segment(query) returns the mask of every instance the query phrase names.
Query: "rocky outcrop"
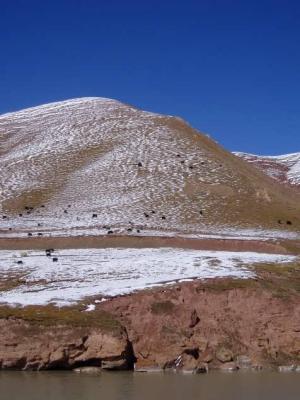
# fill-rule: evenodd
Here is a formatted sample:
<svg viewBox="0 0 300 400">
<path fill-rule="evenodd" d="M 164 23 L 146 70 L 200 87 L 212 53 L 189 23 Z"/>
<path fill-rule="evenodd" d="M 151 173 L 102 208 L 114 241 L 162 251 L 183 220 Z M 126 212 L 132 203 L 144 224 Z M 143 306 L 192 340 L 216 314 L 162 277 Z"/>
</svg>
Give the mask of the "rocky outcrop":
<svg viewBox="0 0 300 400">
<path fill-rule="evenodd" d="M 270 281 L 266 286 L 266 281 L 236 281 L 227 279 L 204 282 L 197 281 L 178 284 L 171 288 L 140 292 L 133 295 L 116 298 L 101 305 L 106 311 L 112 312 L 126 327 L 137 359 L 135 366 L 136 370 L 172 369 L 196 373 L 218 368 L 227 371 L 239 369 L 257 369 L 273 367 L 277 369 L 279 365 L 300 365 L 300 332 L 299 328 L 300 304 L 299 294 L 293 291 L 289 293 L 272 288 Z"/>
<path fill-rule="evenodd" d="M 223 363 L 229 362 L 233 360 L 233 352 L 229 349 L 226 348 L 222 346 L 218 349 L 217 350 L 215 354 L 217 360 Z"/>
<path fill-rule="evenodd" d="M 132 369 L 134 360 L 132 348 L 127 336 L 126 330 L 122 329 L 118 332 L 105 332 L 98 328 L 88 327 L 81 327 L 60 325 L 56 326 L 45 326 L 29 323 L 22 319 L 0 319 L 1 342 L 0 340 L 0 365 L 2 369 L 36 370 L 47 369 L 70 369 L 89 366 L 96 366 L 111 369 Z"/>
</svg>

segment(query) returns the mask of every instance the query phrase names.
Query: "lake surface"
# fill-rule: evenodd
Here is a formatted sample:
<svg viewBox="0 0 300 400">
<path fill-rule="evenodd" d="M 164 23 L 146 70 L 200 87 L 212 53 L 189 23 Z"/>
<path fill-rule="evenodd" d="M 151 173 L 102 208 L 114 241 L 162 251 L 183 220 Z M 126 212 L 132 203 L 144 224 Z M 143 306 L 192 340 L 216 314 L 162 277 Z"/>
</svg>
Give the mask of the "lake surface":
<svg viewBox="0 0 300 400">
<path fill-rule="evenodd" d="M 94 376 L 69 372 L 10 372 L 0 372 L 0 400 L 88 400 L 96 399 L 115 400 L 198 400 L 284 400 L 300 400 L 300 373 L 257 372 L 221 373 L 212 373 L 201 375 L 166 374 L 158 373 L 148 374 L 127 372 L 109 373 L 103 373 L 98 376 Z"/>
</svg>

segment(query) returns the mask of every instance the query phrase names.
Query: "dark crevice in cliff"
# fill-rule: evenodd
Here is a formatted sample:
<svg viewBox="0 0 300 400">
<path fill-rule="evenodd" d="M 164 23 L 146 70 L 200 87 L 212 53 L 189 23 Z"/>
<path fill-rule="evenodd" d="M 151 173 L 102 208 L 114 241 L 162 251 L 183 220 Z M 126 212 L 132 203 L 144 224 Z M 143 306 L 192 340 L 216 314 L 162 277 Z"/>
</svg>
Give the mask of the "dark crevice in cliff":
<svg viewBox="0 0 300 400">
<path fill-rule="evenodd" d="M 128 370 L 132 370 L 134 369 L 134 365 L 137 360 L 137 359 L 134 353 L 134 349 L 131 341 L 128 338 L 127 343 L 127 345 L 125 350 L 125 354 L 124 354 L 126 358 L 128 367 Z"/>
</svg>

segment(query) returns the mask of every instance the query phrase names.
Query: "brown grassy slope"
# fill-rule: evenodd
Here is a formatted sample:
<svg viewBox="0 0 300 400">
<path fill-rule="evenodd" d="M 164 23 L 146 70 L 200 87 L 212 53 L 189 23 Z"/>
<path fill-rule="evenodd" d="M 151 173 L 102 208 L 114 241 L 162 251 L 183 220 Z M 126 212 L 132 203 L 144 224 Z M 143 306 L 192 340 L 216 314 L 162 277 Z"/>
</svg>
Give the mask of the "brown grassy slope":
<svg viewBox="0 0 300 400">
<path fill-rule="evenodd" d="M 259 227 L 300 231 L 300 194 L 290 188 L 282 187 L 251 165 L 227 151 L 208 137 L 198 132 L 179 118 L 150 115 L 121 104 L 105 118 L 98 115 L 100 104 L 92 107 L 88 103 L 84 111 L 74 108 L 71 113 L 44 114 L 22 122 L 22 131 L 13 118 L 7 125 L 13 136 L 18 135 L 17 143 L 27 147 L 30 142 L 43 140 L 48 133 L 56 130 L 61 134 L 55 139 L 59 149 L 54 155 L 45 152 L 23 160 L 21 166 L 24 171 L 33 174 L 32 185 L 27 189 L 16 191 L 16 195 L 2 201 L 3 210 L 14 218 L 27 205 L 38 207 L 45 202 L 48 208 L 30 216 L 34 222 L 45 216 L 48 218 L 46 229 L 52 227 L 48 217 L 54 215 L 69 228 L 77 224 L 62 212 L 69 202 L 76 216 L 97 211 L 99 224 L 106 223 L 122 226 L 130 221 L 148 228 L 192 231 L 225 225 L 232 227 Z M 79 140 L 82 146 L 64 146 L 71 133 Z M 15 152 L 16 144 L 6 141 L 6 152 Z M 157 213 L 146 220 L 143 213 L 154 209 Z M 93 167 L 92 175 L 84 172 L 87 167 Z M 143 162 L 140 169 L 136 165 L 137 160 Z M 0 161 L 1 167 L 5 169 L 6 165 Z M 165 221 L 160 220 L 162 215 L 166 217 Z"/>
<path fill-rule="evenodd" d="M 218 221 L 225 224 L 234 225 L 239 222 L 243 225 L 257 225 L 261 224 L 270 227 L 278 227 L 278 219 L 281 219 L 283 224 L 289 219 L 295 227 L 290 226 L 289 229 L 300 230 L 300 199 L 299 192 L 292 188 L 280 185 L 272 179 L 237 156 L 233 155 L 207 136 L 196 131 L 184 122 L 179 119 L 174 119 L 167 122 L 172 126 L 177 137 L 185 137 L 189 144 L 188 150 L 195 148 L 203 149 L 210 154 L 210 160 L 216 164 L 218 163 L 232 174 L 232 178 L 223 175 L 221 170 L 218 174 L 220 181 L 218 184 L 214 183 L 214 179 L 208 183 L 202 183 L 196 180 L 201 173 L 195 177 L 187 179 L 188 194 L 192 202 L 197 202 L 203 191 L 209 191 L 209 199 L 211 202 L 211 213 L 209 217 L 210 221 L 214 217 Z"/>
</svg>

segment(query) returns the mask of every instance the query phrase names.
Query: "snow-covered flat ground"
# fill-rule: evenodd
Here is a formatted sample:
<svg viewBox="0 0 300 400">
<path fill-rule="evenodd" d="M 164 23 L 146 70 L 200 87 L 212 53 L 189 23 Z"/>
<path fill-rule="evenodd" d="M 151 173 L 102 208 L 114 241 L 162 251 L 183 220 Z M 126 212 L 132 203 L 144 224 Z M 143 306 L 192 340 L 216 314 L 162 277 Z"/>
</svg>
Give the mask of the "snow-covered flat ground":
<svg viewBox="0 0 300 400">
<path fill-rule="evenodd" d="M 15 282 L 14 288 L 7 286 L 5 290 L 0 291 L 0 303 L 27 305 L 55 303 L 59 305 L 69 305 L 88 296 L 113 296 L 129 293 L 138 290 L 179 281 L 193 279 L 200 279 L 229 276 L 239 278 L 247 278 L 255 276 L 249 264 L 260 262 L 276 263 L 292 261 L 296 258 L 292 256 L 246 252 L 205 251 L 193 250 L 164 248 L 128 249 L 110 248 L 106 249 L 86 249 L 62 250 L 54 252 L 51 257 L 46 257 L 45 253 L 40 251 L 0 251 L 0 282 Z M 57 261 L 53 261 L 53 257 L 57 257 Z"/>
</svg>

